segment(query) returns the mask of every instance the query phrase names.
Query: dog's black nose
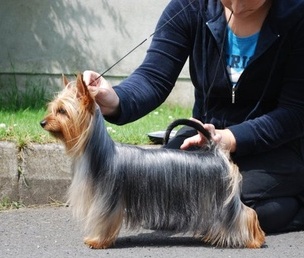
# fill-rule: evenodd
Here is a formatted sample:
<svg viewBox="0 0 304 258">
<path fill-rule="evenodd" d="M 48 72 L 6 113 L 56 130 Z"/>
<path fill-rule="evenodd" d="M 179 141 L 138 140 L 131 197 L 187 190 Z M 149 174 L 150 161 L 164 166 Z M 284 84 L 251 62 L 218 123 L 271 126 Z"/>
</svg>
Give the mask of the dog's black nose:
<svg viewBox="0 0 304 258">
<path fill-rule="evenodd" d="M 45 127 L 47 123 L 46 120 L 42 120 L 40 123 L 41 127 L 44 128 Z"/>
</svg>

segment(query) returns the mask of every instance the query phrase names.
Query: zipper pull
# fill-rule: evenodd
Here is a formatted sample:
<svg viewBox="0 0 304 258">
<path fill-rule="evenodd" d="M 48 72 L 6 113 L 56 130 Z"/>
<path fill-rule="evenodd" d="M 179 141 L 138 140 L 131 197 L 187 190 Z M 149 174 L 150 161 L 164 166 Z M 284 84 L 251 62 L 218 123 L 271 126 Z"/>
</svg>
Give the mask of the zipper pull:
<svg viewBox="0 0 304 258">
<path fill-rule="evenodd" d="M 233 85 L 232 90 L 232 104 L 236 103 L 235 102 L 236 86 L 236 85 L 237 84 Z"/>
</svg>

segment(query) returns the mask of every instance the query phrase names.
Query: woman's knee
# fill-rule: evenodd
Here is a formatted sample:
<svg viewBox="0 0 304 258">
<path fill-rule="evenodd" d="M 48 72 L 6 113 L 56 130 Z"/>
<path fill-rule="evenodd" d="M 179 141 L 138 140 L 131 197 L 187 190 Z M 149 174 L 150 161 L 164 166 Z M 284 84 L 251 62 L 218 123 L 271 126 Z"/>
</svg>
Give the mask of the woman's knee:
<svg viewBox="0 0 304 258">
<path fill-rule="evenodd" d="M 267 233 L 276 233 L 280 232 L 285 231 L 284 229 L 290 224 L 300 209 L 300 205 L 298 201 L 295 197 L 283 197 L 281 198 L 276 198 L 265 200 L 255 203 L 252 207 L 257 213 L 261 227 Z"/>
</svg>

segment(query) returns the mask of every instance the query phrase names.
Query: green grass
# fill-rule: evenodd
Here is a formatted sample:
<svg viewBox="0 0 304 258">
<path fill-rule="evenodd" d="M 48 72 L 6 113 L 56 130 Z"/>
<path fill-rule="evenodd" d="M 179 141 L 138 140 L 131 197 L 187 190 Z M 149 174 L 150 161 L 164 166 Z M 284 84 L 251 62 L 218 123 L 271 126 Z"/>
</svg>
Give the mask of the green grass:
<svg viewBox="0 0 304 258">
<path fill-rule="evenodd" d="M 23 207 L 25 206 L 21 203 L 16 201 L 11 201 L 9 198 L 5 197 L 0 200 L 0 212 L 5 210 L 12 209 L 18 209 Z"/>
<path fill-rule="evenodd" d="M 169 123 L 178 118 L 187 118 L 191 116 L 191 112 L 190 108 L 184 108 L 165 104 L 160 107 L 146 116 L 132 123 L 123 126 L 119 126 L 108 123 L 106 123 L 108 131 L 113 139 L 118 142 L 134 144 L 149 144 L 151 143 L 147 135 L 147 133 L 154 131 L 165 130 Z M 45 115 L 46 111 L 42 108 L 38 110 L 29 109 L 14 111 L 0 110 L 0 140 L 4 141 L 13 141 L 17 143 L 19 147 L 23 147 L 31 142 L 39 143 L 43 144 L 44 143 L 56 142 L 56 140 L 40 127 L 39 123 Z"/>
<path fill-rule="evenodd" d="M 39 120 L 41 120 L 45 113 L 44 109 L 35 110 L 25 109 L 27 110 L 11 111 L 0 111 L 0 140 L 12 141 L 16 142 L 21 147 L 28 144 L 30 142 L 45 143 L 55 141 L 48 134 L 43 131 L 39 124 Z"/>
<path fill-rule="evenodd" d="M 11 78 L 5 80 L 0 78 L 0 141 L 12 141 L 17 143 L 20 149 L 32 142 L 44 144 L 57 141 L 41 128 L 39 123 L 43 118 L 46 112 L 45 107 L 50 97 L 49 93 L 41 86 L 41 80 L 35 81 L 27 79 L 22 91 L 19 89 L 16 76 L 12 75 Z M 136 144 L 149 144 L 151 143 L 147 135 L 147 133 L 166 129 L 169 123 L 178 118 L 187 118 L 191 116 L 191 112 L 190 108 L 184 108 L 171 105 L 165 104 L 160 107 L 146 116 L 132 123 L 123 126 L 119 126 L 108 123 L 106 125 L 109 133 L 114 141 L 123 143 Z"/>
<path fill-rule="evenodd" d="M 189 118 L 191 115 L 191 110 L 188 108 L 184 108 L 176 106 L 164 105 L 155 110 L 150 113 L 144 117 L 132 123 L 121 126 L 118 126 L 107 123 L 108 131 L 113 139 L 118 142 L 134 144 L 149 144 L 151 143 L 147 135 L 147 133 L 161 130 L 165 130 L 169 124 L 174 120 L 180 118 Z"/>
<path fill-rule="evenodd" d="M 0 80 L 0 110 L 15 111 L 29 109 L 39 110 L 40 108 L 44 107 L 46 102 L 50 99 L 49 93 L 47 93 L 45 88 L 30 80 L 26 80 L 23 91 L 17 87 L 16 77 L 15 79 L 14 75 L 9 81 L 5 83 Z"/>
</svg>

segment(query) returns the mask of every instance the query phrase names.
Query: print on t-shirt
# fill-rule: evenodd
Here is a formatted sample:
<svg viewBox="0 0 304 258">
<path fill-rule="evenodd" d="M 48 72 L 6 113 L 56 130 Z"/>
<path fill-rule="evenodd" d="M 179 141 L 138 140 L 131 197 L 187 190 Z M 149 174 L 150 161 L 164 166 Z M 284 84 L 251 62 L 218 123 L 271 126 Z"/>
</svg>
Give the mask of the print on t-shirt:
<svg viewBox="0 0 304 258">
<path fill-rule="evenodd" d="M 228 26 L 228 34 L 226 48 L 226 54 L 227 70 L 231 81 L 233 86 L 237 83 L 243 71 L 254 54 L 259 34 L 257 33 L 247 37 L 237 37 Z"/>
</svg>

